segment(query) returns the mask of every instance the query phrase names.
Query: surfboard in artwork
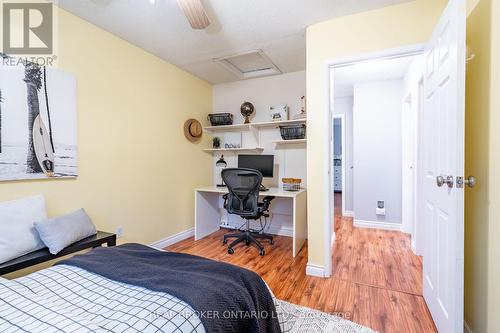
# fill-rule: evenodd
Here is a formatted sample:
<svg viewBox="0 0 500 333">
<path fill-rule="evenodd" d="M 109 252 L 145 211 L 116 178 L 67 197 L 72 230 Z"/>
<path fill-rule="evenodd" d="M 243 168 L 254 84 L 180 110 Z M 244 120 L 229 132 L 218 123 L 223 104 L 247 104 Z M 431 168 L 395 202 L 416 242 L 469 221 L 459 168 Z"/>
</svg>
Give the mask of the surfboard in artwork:
<svg viewBox="0 0 500 333">
<path fill-rule="evenodd" d="M 35 119 L 33 125 L 33 142 L 34 146 L 35 154 L 40 165 L 45 175 L 49 177 L 54 176 L 54 153 L 53 153 L 49 134 L 39 114 Z"/>
</svg>

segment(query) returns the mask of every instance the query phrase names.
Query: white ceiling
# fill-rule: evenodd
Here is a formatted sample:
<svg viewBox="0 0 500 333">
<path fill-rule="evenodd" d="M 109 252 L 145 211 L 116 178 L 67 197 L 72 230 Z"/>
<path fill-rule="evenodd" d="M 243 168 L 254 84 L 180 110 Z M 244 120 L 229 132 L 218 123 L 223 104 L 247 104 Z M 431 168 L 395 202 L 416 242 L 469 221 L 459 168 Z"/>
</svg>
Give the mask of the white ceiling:
<svg viewBox="0 0 500 333">
<path fill-rule="evenodd" d="M 370 61 L 353 65 L 345 66 L 334 69 L 333 78 L 334 76 L 334 92 L 335 98 L 346 97 L 353 96 L 353 91 L 354 85 L 365 82 L 389 80 L 403 79 L 407 73 L 414 56 L 413 56 L 381 60 Z"/>
<path fill-rule="evenodd" d="M 155 0 L 153 5 L 149 0 L 59 0 L 59 6 L 92 23 L 186 70 L 191 73 L 212 83 L 228 82 L 238 80 L 237 76 L 211 59 L 256 49 L 262 49 L 282 72 L 293 72 L 305 69 L 305 28 L 312 24 L 336 17 L 408 1 L 410 0 L 202 0 L 212 24 L 205 30 L 197 31 L 192 29 L 177 4 L 176 0 Z"/>
</svg>

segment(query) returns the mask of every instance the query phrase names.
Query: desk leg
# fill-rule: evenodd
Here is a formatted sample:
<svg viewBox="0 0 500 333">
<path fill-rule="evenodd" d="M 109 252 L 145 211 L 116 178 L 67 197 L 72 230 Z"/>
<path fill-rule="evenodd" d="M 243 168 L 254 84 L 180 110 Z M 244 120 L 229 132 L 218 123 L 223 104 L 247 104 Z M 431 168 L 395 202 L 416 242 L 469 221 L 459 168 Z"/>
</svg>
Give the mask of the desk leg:
<svg viewBox="0 0 500 333">
<path fill-rule="evenodd" d="M 220 229 L 219 193 L 201 192 L 195 191 L 195 240 L 200 239 Z"/>
<path fill-rule="evenodd" d="M 293 257 L 295 257 L 300 251 L 304 244 L 307 237 L 307 197 L 306 193 L 302 193 L 293 199 Z"/>
</svg>

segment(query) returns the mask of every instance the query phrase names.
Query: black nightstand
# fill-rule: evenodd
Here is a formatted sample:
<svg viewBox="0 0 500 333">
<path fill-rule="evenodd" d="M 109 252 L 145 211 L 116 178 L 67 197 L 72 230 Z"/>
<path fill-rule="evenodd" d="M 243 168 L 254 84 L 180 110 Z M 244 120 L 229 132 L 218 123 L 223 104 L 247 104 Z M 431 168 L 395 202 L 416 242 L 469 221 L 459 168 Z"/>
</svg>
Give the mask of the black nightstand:
<svg viewBox="0 0 500 333">
<path fill-rule="evenodd" d="M 96 235 L 84 239 L 74 243 L 61 251 L 56 255 L 52 255 L 47 248 L 41 249 L 4 263 L 0 265 L 0 275 L 2 275 L 35 265 L 70 254 L 78 252 L 86 249 L 99 247 L 105 244 L 109 247 L 116 245 L 116 234 L 98 231 Z"/>
</svg>

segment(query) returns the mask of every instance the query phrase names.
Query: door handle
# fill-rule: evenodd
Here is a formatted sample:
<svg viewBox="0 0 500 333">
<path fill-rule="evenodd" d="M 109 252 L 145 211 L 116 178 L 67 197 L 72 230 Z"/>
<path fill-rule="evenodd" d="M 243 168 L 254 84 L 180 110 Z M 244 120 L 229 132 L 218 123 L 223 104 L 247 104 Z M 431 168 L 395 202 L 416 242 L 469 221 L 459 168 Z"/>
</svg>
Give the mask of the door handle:
<svg viewBox="0 0 500 333">
<path fill-rule="evenodd" d="M 457 183 L 457 187 L 459 188 L 463 188 L 465 184 L 466 185 L 470 188 L 473 188 L 476 184 L 476 180 L 474 176 L 470 176 L 464 179 L 464 177 L 457 177 L 456 181 Z"/>
<path fill-rule="evenodd" d="M 436 178 L 436 182 L 438 187 L 442 187 L 445 183 L 449 188 L 452 188 L 454 184 L 454 180 L 453 176 L 446 176 L 446 178 L 443 176 L 437 176 Z"/>
</svg>

